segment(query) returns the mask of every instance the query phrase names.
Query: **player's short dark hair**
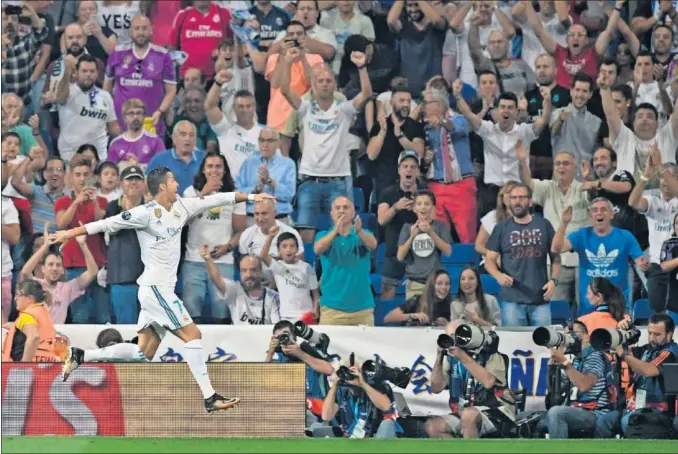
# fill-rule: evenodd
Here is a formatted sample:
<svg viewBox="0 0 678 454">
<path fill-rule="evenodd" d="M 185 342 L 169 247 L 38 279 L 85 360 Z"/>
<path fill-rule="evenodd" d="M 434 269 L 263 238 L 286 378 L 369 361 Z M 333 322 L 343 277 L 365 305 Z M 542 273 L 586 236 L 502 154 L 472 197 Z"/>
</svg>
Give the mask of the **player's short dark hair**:
<svg viewBox="0 0 678 454">
<path fill-rule="evenodd" d="M 292 233 L 290 232 L 282 232 L 278 237 L 277 242 L 278 249 L 279 248 L 282 242 L 288 240 L 294 240 L 295 243 L 297 248 L 299 248 L 299 245 L 297 237 Z"/>
<path fill-rule="evenodd" d="M 598 151 L 603 150 L 607 151 L 608 152 L 610 156 L 611 162 L 616 163 L 618 158 L 617 159 L 617 154 L 613 149 L 603 146 L 598 146 L 593 153 L 591 158 L 591 162 L 593 162 L 593 159 Z"/>
<path fill-rule="evenodd" d="M 93 63 L 98 70 L 98 65 L 97 60 L 93 55 L 84 53 L 80 56 L 77 61 L 75 67 L 76 70 L 79 70 L 82 63 Z"/>
<path fill-rule="evenodd" d="M 1 141 L 4 142 L 9 138 L 12 137 L 16 138 L 19 142 L 20 145 L 22 142 L 21 137 L 15 132 L 4 132 L 1 137 Z"/>
<path fill-rule="evenodd" d="M 663 323 L 666 333 L 673 333 L 675 329 L 675 321 L 667 314 L 662 312 L 660 313 L 655 313 L 651 315 L 648 321 L 649 324 L 656 324 Z"/>
<path fill-rule="evenodd" d="M 98 348 L 102 348 L 117 344 L 123 343 L 124 341 L 119 331 L 113 328 L 107 328 L 99 333 L 96 340 L 96 344 Z"/>
<path fill-rule="evenodd" d="M 436 198 L 434 193 L 429 189 L 424 188 L 422 189 L 418 189 L 415 193 L 415 199 L 421 196 L 428 196 L 434 206 L 436 206 Z"/>
<path fill-rule="evenodd" d="M 650 103 L 645 102 L 640 104 L 636 107 L 635 113 L 636 113 L 642 109 L 646 110 L 650 110 L 654 113 L 655 119 L 655 120 L 659 120 L 659 115 L 657 109 L 654 105 Z"/>
<path fill-rule="evenodd" d="M 159 192 L 161 184 L 166 184 L 167 180 L 167 176 L 171 173 L 170 169 L 166 167 L 160 167 L 151 171 L 148 175 L 146 180 L 148 189 L 152 196 L 154 196 Z"/>
<path fill-rule="evenodd" d="M 275 332 L 281 329 L 283 329 L 288 328 L 293 334 L 294 330 L 294 326 L 293 323 L 287 320 L 281 320 L 275 324 L 272 331 Z"/>
<path fill-rule="evenodd" d="M 498 101 L 504 100 L 513 101 L 517 107 L 518 103 L 518 99 L 516 94 L 511 92 L 503 92 L 498 96 Z"/>
<path fill-rule="evenodd" d="M 573 79 L 572 87 L 574 87 L 575 86 L 577 82 L 588 83 L 589 85 L 589 91 L 592 91 L 594 83 L 593 82 L 593 78 L 588 74 L 582 71 L 578 71 L 575 75 Z"/>
</svg>

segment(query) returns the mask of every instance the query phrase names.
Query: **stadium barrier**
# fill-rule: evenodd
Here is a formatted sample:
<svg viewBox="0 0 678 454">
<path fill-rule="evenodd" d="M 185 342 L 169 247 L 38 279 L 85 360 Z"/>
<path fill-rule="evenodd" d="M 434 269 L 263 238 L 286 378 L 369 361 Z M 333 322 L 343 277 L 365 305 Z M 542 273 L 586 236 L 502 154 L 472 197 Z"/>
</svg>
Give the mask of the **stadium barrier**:
<svg viewBox="0 0 678 454">
<path fill-rule="evenodd" d="M 357 361 L 361 362 L 375 357 L 391 366 L 411 368 L 414 377 L 406 390 L 394 389 L 402 394 L 412 414 L 416 416 L 440 415 L 449 413 L 448 396 L 447 391 L 437 395 L 431 394 L 430 377 L 437 351 L 436 337 L 444 331 L 439 328 L 313 326 L 314 330 L 325 333 L 330 337 L 329 352 L 331 361 L 338 362 L 348 358 L 351 352 L 355 352 Z M 500 340 L 498 349 L 509 357 L 509 384 L 512 389 L 526 389 L 526 410 L 542 410 L 547 386 L 548 350 L 533 343 L 531 334 L 534 328 L 497 329 Z M 229 326 L 207 325 L 200 327 L 202 334 L 202 343 L 206 360 L 212 362 L 263 362 L 272 334 L 272 326 Z M 99 332 L 108 327 L 101 325 L 59 325 L 56 330 L 68 337 L 72 345 L 84 348 L 96 348 L 95 341 Z M 166 335 L 159 347 L 153 361 L 168 362 L 178 362 L 184 359 L 183 343 L 175 336 Z M 116 325 L 124 339 L 132 339 L 136 334 L 136 327 L 129 325 Z M 648 330 L 642 329 L 641 344 L 646 342 Z"/>
<path fill-rule="evenodd" d="M 129 364 L 89 363 L 74 371 L 67 381 L 63 382 L 60 376 L 61 364 L 36 364 L 2 363 L 2 435 L 56 435 L 166 437 L 303 437 L 305 424 L 305 367 L 301 364 L 285 364 L 217 363 L 207 364 L 214 388 L 225 395 L 242 397 L 241 404 L 229 411 L 209 414 L 205 411 L 202 395 L 187 365 L 163 363 Z"/>
</svg>

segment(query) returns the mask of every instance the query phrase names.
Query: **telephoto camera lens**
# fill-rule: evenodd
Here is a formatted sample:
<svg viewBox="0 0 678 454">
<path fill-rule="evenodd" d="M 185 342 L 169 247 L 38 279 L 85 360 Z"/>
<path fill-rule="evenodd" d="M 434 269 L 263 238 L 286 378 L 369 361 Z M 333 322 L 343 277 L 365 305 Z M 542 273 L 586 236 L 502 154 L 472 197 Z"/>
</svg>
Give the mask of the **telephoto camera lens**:
<svg viewBox="0 0 678 454">
<path fill-rule="evenodd" d="M 554 348 L 565 347 L 565 353 L 571 354 L 579 352 L 581 349 L 581 340 L 576 336 L 571 333 L 560 332 L 550 327 L 537 327 L 533 333 L 533 339 L 534 343 L 540 346 L 548 348 Z"/>
<path fill-rule="evenodd" d="M 306 340 L 317 348 L 322 352 L 326 352 L 330 342 L 329 338 L 326 334 L 315 331 L 311 328 L 305 323 L 301 321 L 297 321 L 294 325 L 294 334 L 298 337 L 300 337 Z"/>
<path fill-rule="evenodd" d="M 348 367 L 344 366 L 340 366 L 338 370 L 337 371 L 337 375 L 338 379 L 342 382 L 350 381 L 356 379 L 357 377 L 350 371 Z"/>
<path fill-rule="evenodd" d="M 391 368 L 385 365 L 379 363 L 373 360 L 368 360 L 363 363 L 362 368 L 363 376 L 367 381 L 371 380 L 375 382 L 379 382 L 388 381 L 397 387 L 406 389 L 410 381 L 411 375 L 409 368 Z"/>
<path fill-rule="evenodd" d="M 437 340 L 437 344 L 441 349 L 446 350 L 455 346 L 455 342 L 454 338 L 446 334 L 440 334 Z"/>
<path fill-rule="evenodd" d="M 293 342 L 291 336 L 288 332 L 282 332 L 277 338 L 280 345 L 288 345 L 292 343 Z"/>
<path fill-rule="evenodd" d="M 491 346 L 495 340 L 497 334 L 492 331 L 487 332 L 475 325 L 469 324 L 460 324 L 455 331 L 455 340 L 458 346 L 468 350 L 479 350 L 487 348 Z"/>
<path fill-rule="evenodd" d="M 602 328 L 598 328 L 591 333 L 590 342 L 593 349 L 599 351 L 608 351 L 616 349 L 619 345 L 632 345 L 638 342 L 641 333 L 638 329 L 632 328 L 625 330 Z"/>
</svg>

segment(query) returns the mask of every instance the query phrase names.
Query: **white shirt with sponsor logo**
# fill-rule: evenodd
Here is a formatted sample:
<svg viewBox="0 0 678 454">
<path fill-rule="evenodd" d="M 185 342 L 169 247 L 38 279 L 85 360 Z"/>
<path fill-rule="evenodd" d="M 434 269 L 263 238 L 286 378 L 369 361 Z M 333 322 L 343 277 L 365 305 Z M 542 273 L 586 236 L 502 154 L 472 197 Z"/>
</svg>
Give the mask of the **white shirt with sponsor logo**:
<svg viewBox="0 0 678 454">
<path fill-rule="evenodd" d="M 11 199 L 2 196 L 1 207 L 2 208 L 1 215 L 1 221 L 2 225 L 6 225 L 19 224 L 18 212 L 15 207 Z M 13 262 L 11 257 L 10 248 L 10 244 L 2 238 L 1 245 L 1 254 L 2 276 L 4 278 L 12 275 Z"/>
<path fill-rule="evenodd" d="M 289 264 L 281 260 L 272 259 L 270 269 L 274 277 L 275 281 L 280 297 L 280 314 L 281 318 L 293 322 L 297 321 L 303 314 L 313 310 L 313 301 L 310 291 L 318 289 L 318 283 L 315 271 L 310 264 L 302 260 L 298 260 L 294 263 Z"/>
<path fill-rule="evenodd" d="M 189 223 L 188 239 L 186 245 L 185 260 L 193 262 L 197 262 L 204 263 L 199 254 L 200 245 L 207 244 L 211 250 L 217 245 L 226 244 L 231 238 L 233 234 L 233 214 L 246 216 L 246 203 L 242 202 L 234 205 L 225 205 L 212 208 L 195 216 Z M 233 253 L 231 252 L 213 260 L 217 263 L 234 264 Z M 183 197 L 188 198 L 194 198 L 199 197 L 199 192 L 192 185 L 184 191 Z"/>
<path fill-rule="evenodd" d="M 110 94 L 104 90 L 94 87 L 89 92 L 83 92 L 77 84 L 71 84 L 68 98 L 65 104 L 58 107 L 60 130 L 58 141 L 58 147 L 62 158 L 68 161 L 82 144 L 91 144 L 95 146 L 100 160 L 103 161 L 107 159 L 108 136 L 107 129 L 107 122 L 117 121 L 113 100 Z"/>
<path fill-rule="evenodd" d="M 678 213 L 678 198 L 675 197 L 666 202 L 662 196 L 648 195 L 642 196 L 648 202 L 648 210 L 643 214 L 647 217 L 649 236 L 649 259 L 650 263 L 660 264 L 660 256 L 663 243 L 670 237 L 673 231 L 673 222 L 675 217 Z"/>
<path fill-rule="evenodd" d="M 258 139 L 261 131 L 264 126 L 256 122 L 252 128 L 248 130 L 235 123 L 231 123 L 224 115 L 222 118 L 217 124 L 210 125 L 217 135 L 221 153 L 225 157 L 231 173 L 232 177 L 236 178 L 243 163 L 254 154 L 259 152 L 258 143 Z"/>
<path fill-rule="evenodd" d="M 239 244 L 239 250 L 241 254 L 247 254 L 259 257 L 266 241 L 268 235 L 263 233 L 258 225 L 254 224 L 243 231 L 240 237 Z M 279 235 L 284 232 L 291 232 L 297 239 L 299 246 L 298 254 L 304 254 L 304 248 L 302 240 L 299 233 L 293 228 L 276 219 L 276 224 L 279 228 L 279 232 L 273 240 L 270 248 L 269 253 L 272 258 L 279 258 L 277 243 Z M 263 264 L 265 280 L 269 281 L 274 278 L 269 268 Z"/>
<path fill-rule="evenodd" d="M 262 297 L 258 298 L 251 297 L 245 290 L 240 282 L 235 282 L 231 280 L 223 278 L 223 283 L 225 287 L 225 293 L 218 292 L 218 296 L 222 301 L 230 306 L 232 320 L 234 325 L 272 325 L 280 321 L 280 299 L 278 293 L 272 289 L 264 288 Z"/>
<path fill-rule="evenodd" d="M 301 135 L 303 135 L 303 151 L 298 174 L 321 177 L 351 176 L 349 153 L 347 142 L 350 127 L 354 117 L 357 112 L 352 101 L 335 101 L 327 111 L 322 110 L 315 100 L 302 100 L 297 114 L 301 124 Z"/>
<path fill-rule="evenodd" d="M 162 205 L 154 201 L 99 221 L 88 223 L 86 227 L 88 235 L 100 233 L 107 233 L 111 234 L 124 229 L 136 229 L 141 251 L 141 259 L 145 268 L 137 283 L 144 286 L 175 286 L 177 279 L 177 270 L 181 253 L 181 230 L 193 217 L 216 207 L 227 205 L 235 206 L 235 193 L 219 193 L 202 198 L 185 198 L 178 197 L 168 212 Z"/>
</svg>

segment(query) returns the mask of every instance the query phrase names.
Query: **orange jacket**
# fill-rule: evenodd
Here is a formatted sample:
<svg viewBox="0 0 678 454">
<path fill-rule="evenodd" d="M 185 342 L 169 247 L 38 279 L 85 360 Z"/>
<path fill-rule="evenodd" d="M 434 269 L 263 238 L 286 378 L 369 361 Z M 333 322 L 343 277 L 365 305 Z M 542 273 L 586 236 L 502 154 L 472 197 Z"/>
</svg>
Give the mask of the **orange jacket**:
<svg viewBox="0 0 678 454">
<path fill-rule="evenodd" d="M 55 352 L 56 331 L 48 310 L 44 304 L 34 304 L 22 311 L 36 318 L 40 342 L 32 360 L 34 362 L 58 362 L 60 359 Z M 16 333 L 16 325 L 13 324 L 5 340 L 2 350 L 2 361 L 12 361 L 11 355 L 13 339 Z"/>
</svg>

